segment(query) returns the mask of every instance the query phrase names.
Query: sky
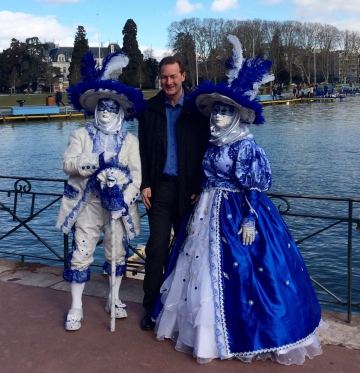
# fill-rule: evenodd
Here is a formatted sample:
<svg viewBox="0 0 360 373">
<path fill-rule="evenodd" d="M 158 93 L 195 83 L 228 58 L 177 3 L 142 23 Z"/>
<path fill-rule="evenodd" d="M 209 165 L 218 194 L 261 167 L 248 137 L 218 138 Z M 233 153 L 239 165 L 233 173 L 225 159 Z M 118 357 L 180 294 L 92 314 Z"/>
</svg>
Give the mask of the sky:
<svg viewBox="0 0 360 373">
<path fill-rule="evenodd" d="M 318 22 L 332 25 L 341 30 L 360 31 L 360 0 L 348 0 L 344 1 L 336 0 L 0 0 L 0 51 L 10 47 L 11 39 L 14 38 L 24 42 L 27 37 L 37 37 L 42 41 L 51 41 L 64 47 L 73 46 L 76 29 L 80 25 L 85 28 L 90 46 L 99 46 L 99 42 L 106 46 L 109 42 L 117 42 L 122 46 L 123 37 L 122 31 L 127 19 L 133 19 L 137 26 L 137 40 L 141 51 L 152 49 L 155 57 L 159 59 L 168 54 L 167 47 L 167 28 L 174 21 L 180 21 L 185 18 L 216 18 L 246 20 L 260 19 L 271 21 L 287 21 L 294 20 L 304 22 Z"/>
</svg>

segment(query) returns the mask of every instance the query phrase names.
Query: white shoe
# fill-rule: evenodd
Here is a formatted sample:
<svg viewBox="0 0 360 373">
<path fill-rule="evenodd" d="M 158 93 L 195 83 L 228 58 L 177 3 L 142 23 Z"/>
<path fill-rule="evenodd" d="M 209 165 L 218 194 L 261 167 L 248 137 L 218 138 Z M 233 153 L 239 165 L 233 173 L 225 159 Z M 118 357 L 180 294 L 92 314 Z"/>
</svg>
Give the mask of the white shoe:
<svg viewBox="0 0 360 373">
<path fill-rule="evenodd" d="M 119 319 L 122 318 L 127 318 L 127 314 L 126 310 L 127 306 L 119 300 L 116 300 L 115 303 L 115 318 Z M 111 303 L 109 298 L 105 307 L 106 312 L 111 313 Z"/>
<path fill-rule="evenodd" d="M 68 312 L 65 323 L 65 330 L 71 331 L 75 331 L 80 329 L 81 327 L 81 323 L 83 319 L 83 313 L 82 309 L 73 308 L 68 311 Z"/>
</svg>

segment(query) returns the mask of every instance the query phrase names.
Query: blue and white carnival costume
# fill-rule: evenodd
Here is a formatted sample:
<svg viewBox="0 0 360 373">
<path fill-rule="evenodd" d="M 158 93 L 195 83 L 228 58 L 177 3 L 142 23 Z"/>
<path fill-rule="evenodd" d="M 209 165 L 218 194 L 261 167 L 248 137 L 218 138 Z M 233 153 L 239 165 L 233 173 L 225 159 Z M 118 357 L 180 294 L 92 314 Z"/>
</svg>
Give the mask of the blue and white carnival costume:
<svg viewBox="0 0 360 373">
<path fill-rule="evenodd" d="M 63 196 L 56 226 L 64 233 L 73 232 L 72 248 L 67 259 L 67 264 L 62 277 L 71 284 L 72 305 L 65 319 L 65 329 L 71 331 L 80 330 L 83 319 L 82 296 L 85 285 L 90 279 L 90 266 L 94 259 L 93 255 L 102 231 L 105 255 L 104 270 L 108 273 L 110 289 L 109 296 L 105 309 L 109 313 L 113 308 L 111 330 L 115 330 L 114 322 L 116 318 L 127 318 L 126 307 L 119 298 L 119 291 L 122 279 L 125 272 L 129 241 L 140 233 L 140 219 L 136 201 L 140 194 L 141 176 L 141 168 L 138 139 L 123 129 L 124 120 L 131 120 L 143 110 L 145 103 L 141 92 L 110 78 L 127 66 L 129 59 L 120 50 L 109 55 L 103 60 L 102 67 L 97 66 L 92 52 L 85 54 L 82 60 L 82 70 L 83 80 L 68 89 L 68 97 L 74 108 L 88 115 L 94 115 L 94 119 L 85 126 L 74 130 L 71 134 L 63 157 L 62 168 L 69 177 Z"/>
<path fill-rule="evenodd" d="M 228 359 L 234 357 L 247 362 L 255 358 L 270 358 L 284 364 L 302 364 L 306 356 L 311 358 L 321 353 L 316 331 L 321 322 L 321 311 L 304 262 L 293 239 L 277 209 L 263 192 L 269 189 L 271 182 L 271 173 L 267 157 L 263 151 L 252 138 L 248 137 L 231 144 L 222 146 L 209 145 L 203 164 L 206 177 L 200 199 L 189 221 L 186 234 L 178 234 L 186 238 L 176 243 L 174 250 L 180 249 L 176 267 L 162 286 L 164 308 L 157 324 L 157 339 L 173 338 L 177 340 L 176 349 L 194 354 L 200 362 L 206 362 L 214 358 Z M 252 245 L 243 245 L 238 231 L 243 222 L 256 224 L 256 239 Z"/>
<path fill-rule="evenodd" d="M 264 122 L 261 105 L 254 99 L 259 86 L 274 79 L 270 73 L 271 61 L 263 61 L 258 57 L 243 60 L 241 46 L 236 37 L 229 35 L 228 39 L 234 46 L 233 53 L 227 63 L 229 84 L 204 83 L 195 90 L 190 99 L 202 113 L 210 117 L 211 135 L 208 148 L 203 161 L 204 179 L 203 190 L 193 212 L 177 236 L 165 275 L 165 280 L 161 288 L 161 297 L 153 314 L 156 319 L 156 333 L 158 339 L 171 338 L 176 340 L 176 349 L 194 355 L 199 363 L 206 363 L 215 358 L 226 359 L 237 358 L 244 362 L 269 358 L 282 364 L 302 364 L 307 356 L 311 358 L 322 353 L 317 332 L 326 326 L 321 319 L 321 310 L 306 267 L 292 236 L 280 214 L 265 193 L 271 187 L 271 169 L 266 154 L 255 142 L 245 123 L 260 124 Z"/>
<path fill-rule="evenodd" d="M 64 272 L 64 279 L 69 282 L 75 281 L 79 283 L 86 282 L 90 279 L 90 272 L 89 267 L 93 260 L 93 255 L 102 229 L 105 233 L 103 244 L 105 251 L 104 270 L 110 275 L 111 251 L 110 224 L 111 212 L 125 207 L 126 212 L 120 219 L 116 219 L 116 276 L 122 276 L 125 271 L 129 240 L 140 234 L 140 220 L 136 201 L 140 193 L 141 173 L 138 139 L 133 135 L 122 129 L 116 134 L 105 134 L 94 126 L 94 122 L 90 121 L 86 126 L 75 130 L 71 133 L 68 146 L 63 157 L 63 171 L 70 176 L 63 197 L 56 226 L 64 233 L 68 233 L 73 229 L 74 237 L 73 244 L 68 259 L 68 266 Z M 117 170 L 124 176 L 119 190 L 116 185 L 110 189 L 101 189 L 100 183 L 97 178 L 101 171 L 108 169 L 110 166 L 112 170 Z M 104 191 L 117 189 L 117 196 L 112 200 L 117 202 L 118 206 L 104 208 Z M 116 153 L 117 157 L 112 159 L 111 163 L 106 164 L 100 155 L 105 152 Z"/>
</svg>

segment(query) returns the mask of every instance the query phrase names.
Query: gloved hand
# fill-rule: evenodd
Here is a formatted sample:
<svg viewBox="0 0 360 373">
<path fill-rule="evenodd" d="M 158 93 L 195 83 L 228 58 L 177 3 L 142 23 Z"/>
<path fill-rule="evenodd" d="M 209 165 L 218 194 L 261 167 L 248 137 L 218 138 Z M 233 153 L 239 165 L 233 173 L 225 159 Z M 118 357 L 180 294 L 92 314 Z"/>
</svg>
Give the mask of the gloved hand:
<svg viewBox="0 0 360 373">
<path fill-rule="evenodd" d="M 239 235 L 242 234 L 242 244 L 245 245 L 250 245 L 254 242 L 255 238 L 255 228 L 253 227 L 242 226 L 239 231 L 238 233 Z"/>
<path fill-rule="evenodd" d="M 123 208 L 122 209 L 114 211 L 111 211 L 111 215 L 112 219 L 116 219 L 115 220 L 121 217 L 126 214 L 126 210 L 127 209 Z"/>
<path fill-rule="evenodd" d="M 116 154 L 118 153 L 113 152 L 109 152 L 105 151 L 103 154 L 104 158 L 104 162 L 107 163 L 108 163 L 110 159 L 118 155 Z"/>
</svg>

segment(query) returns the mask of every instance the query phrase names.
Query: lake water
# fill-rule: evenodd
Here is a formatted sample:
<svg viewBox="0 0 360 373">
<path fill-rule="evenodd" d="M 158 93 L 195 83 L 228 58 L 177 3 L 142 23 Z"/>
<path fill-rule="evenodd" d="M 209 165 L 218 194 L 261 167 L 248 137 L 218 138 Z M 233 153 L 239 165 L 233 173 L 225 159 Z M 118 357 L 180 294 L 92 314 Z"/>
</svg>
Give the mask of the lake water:
<svg viewBox="0 0 360 373">
<path fill-rule="evenodd" d="M 349 198 L 360 198 L 360 149 L 359 145 L 360 133 L 360 96 L 347 97 L 343 101 L 302 103 L 264 107 L 265 125 L 249 127 L 258 144 L 265 149 L 270 161 L 273 177 L 271 192 L 291 194 L 326 196 Z M 66 175 L 61 171 L 61 160 L 71 131 L 86 124 L 86 120 L 72 120 L 70 121 L 45 121 L 11 122 L 0 125 L 1 146 L 0 151 L 0 175 L 38 177 L 65 179 Z M 347 227 L 344 223 L 303 243 L 299 247 L 308 267 L 311 276 L 325 285 L 340 298 L 345 299 L 346 281 Z M 54 258 L 53 254 L 46 249 L 23 228 L 19 228 L 19 235 L 11 235 L 0 242 L 0 250 L 23 252 Z M 58 248 L 58 252 L 62 252 L 62 234 L 54 228 L 59 203 L 46 212 L 48 221 L 45 226 L 35 221 L 30 224 L 35 230 L 40 229 L 45 240 Z M 332 214 L 346 215 L 346 205 L 292 200 L 292 206 L 296 203 L 296 212 L 325 213 L 327 205 Z M 285 218 L 296 240 L 328 223 L 301 218 Z M 354 276 L 353 280 L 354 302 L 360 302 L 360 232 L 354 229 L 353 246 L 353 264 Z M 1 236 L 14 224 L 6 213 L 0 211 L 1 226 L 0 230 Z M 147 221 L 143 219 L 141 236 L 132 241 L 132 245 L 145 244 L 148 234 Z M 102 250 L 98 249 L 95 263 L 102 264 Z M 137 123 L 132 123 L 127 125 L 130 132 L 137 133 Z M 359 205 L 355 209 L 355 218 L 360 216 Z M 52 191 L 60 191 L 62 186 L 52 188 Z M 2 190 L 6 181 L 1 181 Z M 24 197 L 23 204 L 28 203 Z"/>
</svg>

